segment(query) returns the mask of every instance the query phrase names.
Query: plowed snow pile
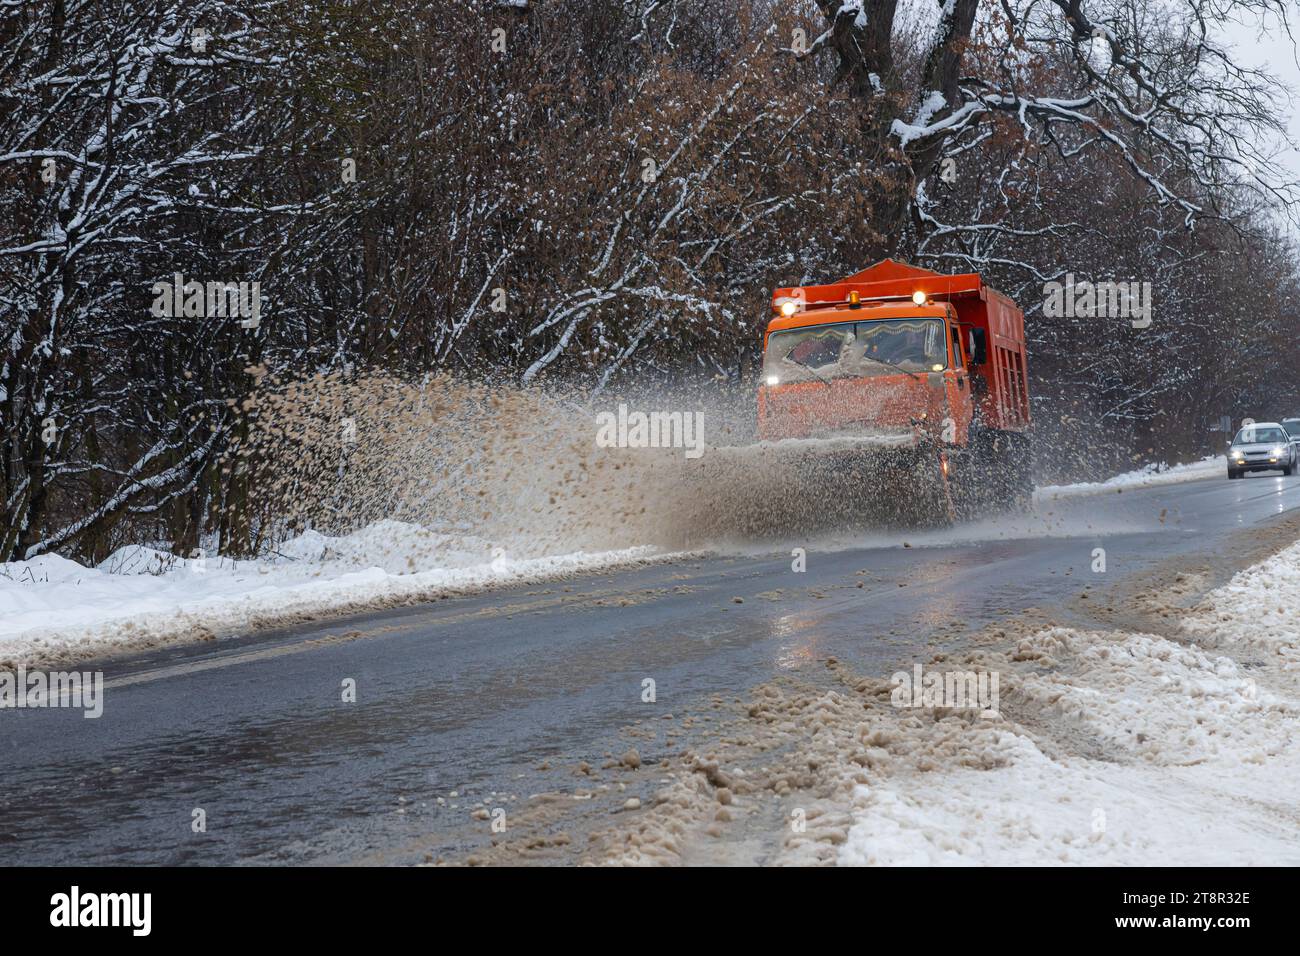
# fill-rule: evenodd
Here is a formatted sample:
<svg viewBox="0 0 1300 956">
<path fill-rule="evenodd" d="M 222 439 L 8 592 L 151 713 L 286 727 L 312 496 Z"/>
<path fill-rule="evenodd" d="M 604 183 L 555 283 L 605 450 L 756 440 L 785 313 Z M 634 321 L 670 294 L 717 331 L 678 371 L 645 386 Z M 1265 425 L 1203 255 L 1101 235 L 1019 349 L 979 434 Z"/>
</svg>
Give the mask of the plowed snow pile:
<svg viewBox="0 0 1300 956">
<path fill-rule="evenodd" d="M 988 751 L 993 770 L 941 764 L 924 773 L 908 771 L 854 787 L 851 824 L 836 855 L 841 864 L 909 864 L 1294 865 L 1300 862 L 1300 650 L 1300 544 L 1237 576 L 1213 593 L 1182 624 L 1187 644 L 1149 635 L 1050 629 L 1020 642 L 1014 654 L 989 664 L 1017 674 L 1010 707 L 1024 725 L 1010 724 L 990 742 L 987 733 L 971 736 L 972 745 Z"/>
<path fill-rule="evenodd" d="M 1025 642 L 1022 653 L 1047 655 L 1060 670 L 1025 678 L 1020 686 L 1028 705 L 1056 718 L 1046 739 L 1031 730 L 1009 729 L 988 746 L 996 756 L 996 769 L 938 768 L 856 787 L 852 800 L 853 822 L 837 855 L 840 864 L 925 864 L 1004 865 L 1053 863 L 1101 865 L 1294 864 L 1300 861 L 1300 761 L 1297 757 L 1300 710 L 1295 697 L 1262 689 L 1232 661 L 1155 637 L 1053 630 Z M 1090 757 L 1061 748 L 1087 740 Z"/>
</svg>

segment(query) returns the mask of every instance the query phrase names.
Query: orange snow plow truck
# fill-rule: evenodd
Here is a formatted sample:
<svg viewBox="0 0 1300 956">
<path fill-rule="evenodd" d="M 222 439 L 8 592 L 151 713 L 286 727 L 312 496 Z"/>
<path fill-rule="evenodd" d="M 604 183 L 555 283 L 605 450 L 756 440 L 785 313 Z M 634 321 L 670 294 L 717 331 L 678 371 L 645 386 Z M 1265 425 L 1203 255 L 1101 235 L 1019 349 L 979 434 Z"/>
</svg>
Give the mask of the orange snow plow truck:
<svg viewBox="0 0 1300 956">
<path fill-rule="evenodd" d="M 902 517 L 944 523 L 956 518 L 1027 503 L 1033 488 L 1028 428 L 1030 419 L 1023 312 L 1007 297 L 988 287 L 977 273 L 946 275 L 888 260 L 831 284 L 776 289 L 772 301 L 773 316 L 765 330 L 762 375 L 758 392 L 758 436 L 761 442 L 818 449 L 816 467 L 848 475 L 861 496 L 887 500 Z"/>
</svg>

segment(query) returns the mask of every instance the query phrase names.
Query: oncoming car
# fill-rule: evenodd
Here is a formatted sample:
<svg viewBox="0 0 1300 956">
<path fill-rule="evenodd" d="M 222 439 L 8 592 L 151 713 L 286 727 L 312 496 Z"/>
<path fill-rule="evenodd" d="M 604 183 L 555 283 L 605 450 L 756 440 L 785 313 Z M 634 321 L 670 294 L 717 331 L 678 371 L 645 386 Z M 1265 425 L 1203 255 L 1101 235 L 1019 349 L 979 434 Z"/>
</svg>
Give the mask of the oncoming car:
<svg viewBox="0 0 1300 956">
<path fill-rule="evenodd" d="M 1277 423 L 1252 423 L 1242 428 L 1231 441 L 1228 451 L 1227 471 L 1229 479 L 1238 479 L 1248 471 L 1281 470 L 1284 475 L 1292 475 L 1295 471 L 1297 460 L 1296 445 L 1284 427 Z"/>
</svg>

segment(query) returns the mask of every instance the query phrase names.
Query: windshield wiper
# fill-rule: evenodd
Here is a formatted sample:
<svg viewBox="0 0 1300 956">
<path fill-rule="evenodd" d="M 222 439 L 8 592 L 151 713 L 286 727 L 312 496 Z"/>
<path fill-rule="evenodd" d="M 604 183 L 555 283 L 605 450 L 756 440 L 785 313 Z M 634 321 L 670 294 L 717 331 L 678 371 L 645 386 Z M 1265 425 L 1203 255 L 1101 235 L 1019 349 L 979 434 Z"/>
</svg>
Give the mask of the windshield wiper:
<svg viewBox="0 0 1300 956">
<path fill-rule="evenodd" d="M 810 373 L 829 388 L 833 388 L 829 380 L 822 377 L 815 369 L 803 362 L 788 355 L 783 357 L 783 360 L 802 368 Z"/>
<path fill-rule="evenodd" d="M 899 364 L 870 355 L 864 354 L 863 358 L 870 361 L 890 367 L 895 368 L 916 380 L 921 381 L 920 377 L 914 372 L 904 368 Z"/>
</svg>

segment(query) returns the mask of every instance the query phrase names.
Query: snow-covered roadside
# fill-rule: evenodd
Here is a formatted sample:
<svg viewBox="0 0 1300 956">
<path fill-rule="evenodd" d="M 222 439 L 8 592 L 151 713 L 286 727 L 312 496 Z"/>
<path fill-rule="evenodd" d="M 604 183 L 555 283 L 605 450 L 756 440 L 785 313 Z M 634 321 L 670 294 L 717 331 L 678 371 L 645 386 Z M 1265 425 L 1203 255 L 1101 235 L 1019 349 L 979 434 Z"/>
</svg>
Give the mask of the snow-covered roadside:
<svg viewBox="0 0 1300 956">
<path fill-rule="evenodd" d="M 1255 650 L 1263 655 L 1265 664 L 1287 671 L 1300 670 L 1300 542 L 1235 575 L 1229 582 L 1206 597 L 1182 623 L 1183 629 L 1190 639 L 1224 652 L 1239 655 Z"/>
<path fill-rule="evenodd" d="M 986 663 L 1011 677 L 1013 708 L 1026 724 L 904 720 L 887 732 L 912 737 L 912 752 L 931 738 L 956 732 L 966 745 L 951 750 L 962 758 L 907 767 L 876 779 L 855 781 L 847 830 L 820 836 L 838 844 L 839 864 L 1295 865 L 1300 862 L 1300 683 L 1296 674 L 1300 636 L 1300 548 L 1300 543 L 1237 576 L 1205 598 L 1181 624 L 1186 643 L 1150 635 L 1049 628 L 1020 641 L 1014 653 Z"/>
<path fill-rule="evenodd" d="M 111 652 L 246 631 L 251 628 L 292 622 L 311 616 L 479 590 L 495 586 L 555 579 L 573 573 L 636 563 L 651 558 L 652 548 L 638 548 L 596 554 L 582 553 L 518 559 L 478 538 L 441 534 L 398 521 L 381 521 L 347 537 L 330 538 L 311 531 L 282 545 L 270 558 L 238 562 L 213 558 L 185 561 L 145 547 L 122 548 L 94 569 L 55 555 L 0 565 L 0 667 L 65 662 Z"/>
<path fill-rule="evenodd" d="M 1207 457 L 1199 461 L 1172 466 L 1153 464 L 1133 471 L 1118 475 L 1104 481 L 1042 486 L 1035 490 L 1035 502 L 1054 498 L 1104 493 L 1131 488 L 1186 482 L 1211 477 L 1226 477 L 1226 458 L 1220 455 Z"/>
</svg>

